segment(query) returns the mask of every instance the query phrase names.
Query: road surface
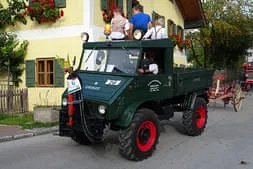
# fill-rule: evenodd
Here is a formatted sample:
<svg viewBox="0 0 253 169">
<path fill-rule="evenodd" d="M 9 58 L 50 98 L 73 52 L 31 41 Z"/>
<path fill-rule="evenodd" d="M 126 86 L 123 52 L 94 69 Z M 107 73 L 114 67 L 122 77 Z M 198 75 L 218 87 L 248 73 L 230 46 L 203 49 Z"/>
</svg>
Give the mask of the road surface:
<svg viewBox="0 0 253 169">
<path fill-rule="evenodd" d="M 99 145 L 95 145 L 90 147 L 79 145 L 67 138 L 61 138 L 52 134 L 8 142 L 0 143 L 0 169 L 253 169 L 253 96 L 248 96 L 246 101 L 244 101 L 241 112 L 234 112 L 230 105 L 225 109 L 222 104 L 218 104 L 214 107 L 209 107 L 209 116 L 207 128 L 201 137 L 192 137 L 186 136 L 180 133 L 181 129 L 181 125 L 178 121 L 180 118 L 180 113 L 176 116 L 175 121 L 164 121 L 162 125 L 162 131 L 159 143 L 155 152 L 151 158 L 140 162 L 135 162 L 129 161 L 120 156 L 118 149 L 117 132 L 107 132 L 105 142 Z"/>
</svg>

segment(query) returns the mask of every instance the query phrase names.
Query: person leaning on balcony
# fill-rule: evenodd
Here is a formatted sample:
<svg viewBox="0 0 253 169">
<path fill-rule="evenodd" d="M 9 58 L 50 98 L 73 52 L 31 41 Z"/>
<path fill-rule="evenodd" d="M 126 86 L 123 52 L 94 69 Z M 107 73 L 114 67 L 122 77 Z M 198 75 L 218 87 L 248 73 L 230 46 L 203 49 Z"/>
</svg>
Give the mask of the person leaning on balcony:
<svg viewBox="0 0 253 169">
<path fill-rule="evenodd" d="M 162 39 L 166 38 L 166 31 L 164 27 L 165 21 L 163 18 L 159 18 L 159 19 L 155 21 L 155 26 L 148 30 L 146 34 L 144 35 L 143 39 Z"/>
<path fill-rule="evenodd" d="M 129 31 L 130 25 L 129 21 L 125 18 L 122 15 L 122 10 L 120 8 L 116 8 L 113 12 L 113 17 L 111 21 L 111 31 L 112 29 L 110 36 L 111 39 L 114 40 L 121 40 L 125 39 L 126 35 L 126 32 Z"/>
<path fill-rule="evenodd" d="M 131 19 L 130 22 L 129 39 L 133 39 L 133 32 L 137 29 L 141 30 L 144 35 L 152 26 L 151 19 L 149 15 L 144 13 L 143 12 L 143 6 L 140 4 L 136 4 L 132 9 L 134 14 Z"/>
</svg>

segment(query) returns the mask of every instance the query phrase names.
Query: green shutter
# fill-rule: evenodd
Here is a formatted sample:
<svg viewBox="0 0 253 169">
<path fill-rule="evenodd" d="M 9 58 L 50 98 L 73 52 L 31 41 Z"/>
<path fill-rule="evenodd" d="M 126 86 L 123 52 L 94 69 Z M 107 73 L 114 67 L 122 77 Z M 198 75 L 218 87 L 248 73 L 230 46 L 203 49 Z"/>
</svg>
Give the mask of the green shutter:
<svg viewBox="0 0 253 169">
<path fill-rule="evenodd" d="M 164 21 L 163 29 L 164 27 L 165 29 L 165 21 L 166 21 L 164 16 L 160 16 L 160 19 L 161 17 Z"/>
<path fill-rule="evenodd" d="M 66 8 L 66 0 L 54 0 L 55 4 L 55 7 L 62 8 Z"/>
<path fill-rule="evenodd" d="M 32 2 L 32 0 L 28 0 L 28 5 L 31 6 Z"/>
<path fill-rule="evenodd" d="M 53 86 L 58 87 L 64 87 L 64 70 L 63 72 L 64 64 L 64 59 L 55 59 L 54 63 L 55 67 L 54 66 L 55 79 L 54 77 L 55 81 L 55 85 Z"/>
<path fill-rule="evenodd" d="M 101 0 L 101 9 L 103 10 L 107 10 L 108 8 L 108 4 L 109 4 L 108 0 Z"/>
<path fill-rule="evenodd" d="M 152 25 L 154 28 L 156 19 L 156 14 L 153 10 L 152 15 Z"/>
<path fill-rule="evenodd" d="M 26 79 L 26 86 L 29 87 L 35 87 L 35 83 L 36 85 L 35 80 L 35 60 L 26 60 L 25 63 Z"/>
<path fill-rule="evenodd" d="M 173 34 L 177 34 L 177 25 L 175 24 L 173 24 Z"/>
<path fill-rule="evenodd" d="M 132 15 L 132 0 L 127 0 L 127 14 L 129 21 L 131 19 Z"/>
<path fill-rule="evenodd" d="M 117 0 L 117 6 L 123 10 L 123 0 Z"/>
<path fill-rule="evenodd" d="M 185 40 L 184 29 L 182 29 L 182 39 Z"/>
<path fill-rule="evenodd" d="M 168 38 L 170 35 L 170 26 L 173 22 L 171 20 L 167 20 L 167 32 Z"/>
</svg>

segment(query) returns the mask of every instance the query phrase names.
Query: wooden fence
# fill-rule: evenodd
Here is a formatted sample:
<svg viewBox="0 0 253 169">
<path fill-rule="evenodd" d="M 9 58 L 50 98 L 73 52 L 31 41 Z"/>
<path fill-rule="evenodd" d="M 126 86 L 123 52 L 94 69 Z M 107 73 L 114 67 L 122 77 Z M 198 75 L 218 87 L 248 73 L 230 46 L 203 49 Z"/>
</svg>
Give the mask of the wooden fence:
<svg viewBox="0 0 253 169">
<path fill-rule="evenodd" d="M 5 85 L 1 85 L 0 83 L 0 113 L 13 113 L 17 114 L 24 113 L 28 112 L 28 89 L 24 89 L 14 88 L 12 85 L 9 89 L 9 91 L 8 92 L 8 87 Z"/>
</svg>

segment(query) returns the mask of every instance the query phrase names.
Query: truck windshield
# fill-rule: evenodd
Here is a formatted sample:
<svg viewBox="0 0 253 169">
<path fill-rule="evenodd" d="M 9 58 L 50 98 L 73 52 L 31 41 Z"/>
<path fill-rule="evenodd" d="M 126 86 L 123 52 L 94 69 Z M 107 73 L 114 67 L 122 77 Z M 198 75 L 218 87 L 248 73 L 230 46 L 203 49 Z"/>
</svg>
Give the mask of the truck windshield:
<svg viewBox="0 0 253 169">
<path fill-rule="evenodd" d="M 85 50 L 84 54 L 80 69 L 83 70 L 89 71 L 106 72 L 114 72 L 131 74 L 135 74 L 136 72 L 140 49 L 132 48 L 115 48 L 111 49 L 103 49 Z"/>
</svg>

